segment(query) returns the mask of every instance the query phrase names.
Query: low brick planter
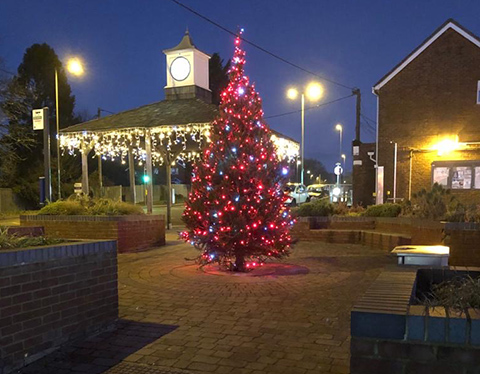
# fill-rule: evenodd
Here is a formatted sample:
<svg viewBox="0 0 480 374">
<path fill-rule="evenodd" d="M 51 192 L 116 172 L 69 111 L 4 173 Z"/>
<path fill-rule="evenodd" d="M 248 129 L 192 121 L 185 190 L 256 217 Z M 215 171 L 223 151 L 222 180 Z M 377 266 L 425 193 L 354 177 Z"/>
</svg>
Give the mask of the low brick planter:
<svg viewBox="0 0 480 374">
<path fill-rule="evenodd" d="M 108 239 L 117 240 L 118 253 L 140 250 L 151 247 L 165 245 L 165 219 L 163 215 L 140 215 L 118 216 L 59 216 L 37 215 L 21 215 L 20 220 L 21 226 L 43 226 L 46 236 L 55 238 L 78 239 L 92 240 L 101 239 Z"/>
<path fill-rule="evenodd" d="M 476 223 L 445 223 L 445 239 L 444 243 L 451 248 L 450 253 L 449 264 L 456 266 L 471 266 L 480 267 L 480 224 Z"/>
<path fill-rule="evenodd" d="M 480 269 L 451 267 L 447 268 L 392 271 L 382 273 L 365 294 L 355 305 L 351 313 L 351 374 L 387 373 L 391 374 L 436 373 L 476 373 L 480 365 L 480 314 L 476 311 L 469 311 L 469 318 L 452 312 L 447 315 L 443 308 L 430 309 L 414 303 L 419 288 L 435 284 L 459 275 L 479 276 Z"/>
<path fill-rule="evenodd" d="M 117 256 L 115 241 L 88 241 L 14 250 L 0 250 L 0 373 L 9 373 L 40 358 L 66 342 L 98 332 L 110 326 L 118 317 Z"/>
</svg>

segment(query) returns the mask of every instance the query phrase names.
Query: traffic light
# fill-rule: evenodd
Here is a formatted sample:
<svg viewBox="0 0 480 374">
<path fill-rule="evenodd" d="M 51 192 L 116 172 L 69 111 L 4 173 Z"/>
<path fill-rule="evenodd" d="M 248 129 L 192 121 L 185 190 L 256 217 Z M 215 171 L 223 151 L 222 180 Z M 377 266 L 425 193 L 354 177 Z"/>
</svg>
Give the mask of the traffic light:
<svg viewBox="0 0 480 374">
<path fill-rule="evenodd" d="M 146 184 L 150 182 L 150 178 L 148 174 L 144 174 L 142 178 L 144 183 Z"/>
</svg>

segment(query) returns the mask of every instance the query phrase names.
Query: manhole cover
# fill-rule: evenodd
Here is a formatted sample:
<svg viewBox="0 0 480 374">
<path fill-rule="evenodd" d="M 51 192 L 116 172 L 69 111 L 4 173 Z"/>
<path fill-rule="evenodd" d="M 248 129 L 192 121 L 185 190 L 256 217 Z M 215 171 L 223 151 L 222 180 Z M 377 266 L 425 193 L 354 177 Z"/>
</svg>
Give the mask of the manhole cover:
<svg viewBox="0 0 480 374">
<path fill-rule="evenodd" d="M 190 372 L 178 369 L 166 368 L 138 364 L 123 362 L 103 373 L 106 374 L 193 374 Z"/>
</svg>

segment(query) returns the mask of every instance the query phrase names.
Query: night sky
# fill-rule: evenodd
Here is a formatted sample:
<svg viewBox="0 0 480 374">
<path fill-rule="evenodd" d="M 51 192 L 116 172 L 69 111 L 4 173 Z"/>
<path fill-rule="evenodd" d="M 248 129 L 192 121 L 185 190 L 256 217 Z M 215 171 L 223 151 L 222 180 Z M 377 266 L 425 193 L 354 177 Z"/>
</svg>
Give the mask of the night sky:
<svg viewBox="0 0 480 374">
<path fill-rule="evenodd" d="M 68 77 L 77 101 L 76 110 L 94 115 L 98 107 L 117 112 L 164 99 L 163 88 L 166 84 L 165 59 L 162 50 L 178 45 L 187 26 L 197 47 L 210 54 L 217 52 L 226 60 L 233 54 L 233 37 L 167 0 L 146 1 L 96 0 L 69 1 L 41 0 L 0 0 L 0 56 L 4 61 L 3 69 L 16 71 L 26 48 L 35 43 L 49 43 L 63 60 L 70 55 L 80 55 L 86 63 L 87 75 L 80 79 Z M 245 38 L 303 67 L 350 87 L 360 87 L 363 97 L 363 114 L 374 121 L 376 117 L 376 101 L 370 87 L 417 46 L 448 18 L 453 18 L 479 36 L 480 1 L 427 1 L 347 0 L 341 1 L 245 0 L 241 1 L 181 0 L 187 5 L 232 30 L 240 26 L 245 29 Z M 244 45 L 247 52 L 247 72 L 263 99 L 266 117 L 297 110 L 301 103 L 287 100 L 284 92 L 292 85 L 303 86 L 315 78 L 265 54 L 248 45 Z M 354 139 L 355 101 L 353 97 L 334 104 L 308 111 L 306 115 L 306 156 L 319 159 L 331 170 L 338 158 L 338 133 L 333 129 L 336 123 L 343 123 L 345 130 L 343 148 L 351 164 L 350 142 Z M 267 120 L 271 127 L 298 140 L 300 136 L 300 113 Z M 351 94 L 349 90 L 323 81 L 325 92 L 323 103 Z M 362 141 L 374 141 L 373 122 L 363 126 Z"/>
</svg>

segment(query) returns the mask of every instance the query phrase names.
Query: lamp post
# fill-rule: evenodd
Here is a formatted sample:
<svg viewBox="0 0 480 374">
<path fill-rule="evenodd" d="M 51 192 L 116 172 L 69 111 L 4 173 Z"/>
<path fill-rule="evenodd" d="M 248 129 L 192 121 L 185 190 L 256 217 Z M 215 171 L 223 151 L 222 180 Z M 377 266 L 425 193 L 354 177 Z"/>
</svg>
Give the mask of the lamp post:
<svg viewBox="0 0 480 374">
<path fill-rule="evenodd" d="M 341 154 L 341 157 L 343 161 L 343 169 L 345 173 L 346 156 L 345 154 Z"/>
<path fill-rule="evenodd" d="M 301 167 L 301 174 L 300 183 L 304 185 L 304 152 L 305 144 L 304 140 L 305 130 L 305 95 L 310 101 L 315 101 L 321 98 L 323 94 L 323 87 L 319 84 L 315 82 L 311 82 L 305 89 L 301 94 L 301 153 L 300 157 Z M 298 97 L 299 93 L 296 88 L 290 88 L 287 92 L 287 97 L 292 100 L 294 100 Z"/>
<path fill-rule="evenodd" d="M 339 154 L 341 158 L 342 156 L 342 142 L 343 128 L 341 124 L 337 124 L 335 127 L 336 130 L 339 131 Z"/>
<path fill-rule="evenodd" d="M 56 110 L 55 114 L 56 118 L 56 134 L 57 156 L 57 185 L 58 195 L 57 199 L 61 199 L 61 164 L 60 155 L 59 132 L 60 125 L 59 104 L 59 100 L 58 77 L 58 71 L 55 67 L 55 94 Z M 72 58 L 67 61 L 67 71 L 76 76 L 81 76 L 84 72 L 83 66 L 81 62 L 78 58 Z"/>
</svg>

